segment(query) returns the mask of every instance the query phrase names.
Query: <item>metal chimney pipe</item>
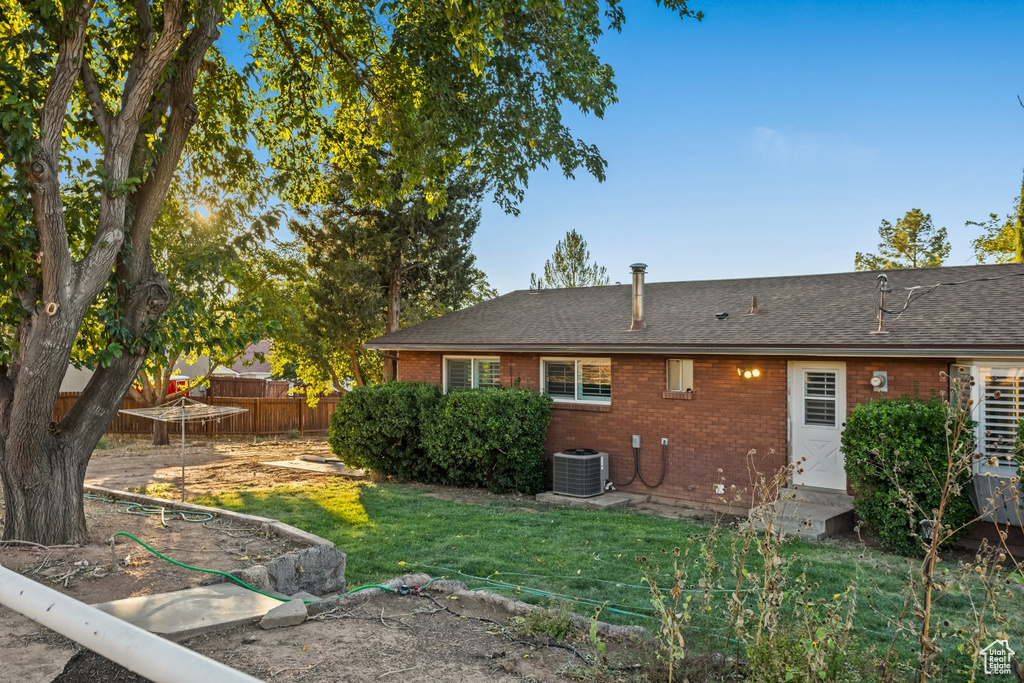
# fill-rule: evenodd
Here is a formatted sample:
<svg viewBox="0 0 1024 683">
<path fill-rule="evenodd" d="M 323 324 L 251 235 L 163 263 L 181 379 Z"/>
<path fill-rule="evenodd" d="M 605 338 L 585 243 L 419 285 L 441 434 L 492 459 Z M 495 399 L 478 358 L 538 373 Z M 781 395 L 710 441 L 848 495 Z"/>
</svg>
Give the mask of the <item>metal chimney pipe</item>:
<svg viewBox="0 0 1024 683">
<path fill-rule="evenodd" d="M 632 321 L 630 331 L 646 329 L 646 324 L 644 320 L 644 282 L 647 265 L 641 263 L 631 264 L 633 292 L 632 301 Z"/>
</svg>

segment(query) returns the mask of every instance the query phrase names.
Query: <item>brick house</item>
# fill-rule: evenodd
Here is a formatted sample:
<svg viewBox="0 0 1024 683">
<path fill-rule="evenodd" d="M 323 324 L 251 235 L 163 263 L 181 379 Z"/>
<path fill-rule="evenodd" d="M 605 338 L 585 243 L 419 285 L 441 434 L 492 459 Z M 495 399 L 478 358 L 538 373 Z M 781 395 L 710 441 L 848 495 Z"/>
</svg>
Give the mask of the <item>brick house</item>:
<svg viewBox="0 0 1024 683">
<path fill-rule="evenodd" d="M 609 452 L 609 479 L 623 490 L 651 495 L 654 499 L 700 505 L 719 502 L 715 484 L 748 486 L 749 452 L 758 468 L 776 468 L 797 457 L 808 458 L 794 484 L 845 493 L 847 486 L 839 438 L 850 409 L 877 396 L 928 398 L 947 394 L 950 382 L 942 375 L 963 365 L 978 379 L 975 400 L 988 396 L 977 416 L 981 449 L 1001 460 L 989 473 L 1004 478 L 1016 474 L 1006 445 L 998 437 L 1011 438 L 1024 408 L 1024 263 L 711 281 L 645 283 L 646 265 L 636 264 L 631 285 L 515 292 L 373 340 L 367 347 L 399 354 L 399 379 L 424 381 L 451 388 L 521 385 L 547 392 L 554 400 L 545 449 L 550 453 L 581 447 Z M 640 476 L 627 485 L 634 471 L 633 435 L 640 436 Z"/>
</svg>

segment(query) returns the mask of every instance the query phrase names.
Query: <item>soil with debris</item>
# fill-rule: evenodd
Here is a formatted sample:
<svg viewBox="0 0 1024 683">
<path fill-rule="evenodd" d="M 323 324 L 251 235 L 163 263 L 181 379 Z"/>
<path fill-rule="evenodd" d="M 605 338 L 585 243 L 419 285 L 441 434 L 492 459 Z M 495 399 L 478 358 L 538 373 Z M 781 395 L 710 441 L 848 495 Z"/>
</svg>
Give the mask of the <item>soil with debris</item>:
<svg viewBox="0 0 1024 683">
<path fill-rule="evenodd" d="M 431 591 L 422 596 L 385 593 L 369 596 L 364 602 L 320 614 L 298 626 L 269 631 L 252 624 L 192 638 L 183 645 L 263 680 L 322 682 L 333 681 L 486 682 L 588 680 L 647 680 L 647 664 L 655 660 L 645 647 L 612 639 L 592 640 L 587 629 L 579 629 L 557 642 L 523 627 L 521 618 L 481 596 Z M 162 561 L 124 537 L 117 537 L 112 555 L 109 540 L 115 531 L 128 531 L 178 562 L 225 571 L 260 564 L 295 548 L 294 544 L 227 520 L 195 523 L 126 514 L 126 505 L 86 500 L 91 546 L 47 549 L 30 546 L 0 546 L 0 563 L 87 603 L 196 587 L 205 576 Z M 0 651 L 4 652 L 0 683 L 123 681 L 133 683 L 146 680 L 7 609 L 0 606 Z M 189 445 L 187 455 L 189 493 L 211 493 L 241 486 L 268 487 L 282 483 L 327 482 L 329 475 L 259 464 L 313 454 L 332 458 L 323 441 L 285 441 L 274 443 L 202 442 Z M 134 488 L 156 483 L 176 484 L 180 471 L 180 455 L 174 447 L 154 447 L 132 440 L 95 453 L 87 474 L 88 482 L 112 488 Z"/>
<path fill-rule="evenodd" d="M 176 561 L 199 567 L 227 571 L 263 563 L 301 546 L 250 526 L 219 518 L 206 523 L 186 522 L 173 513 L 150 515 L 130 514 L 128 504 L 86 499 L 85 510 L 91 543 L 86 546 L 44 548 L 18 543 L 0 544 L 0 565 L 23 574 L 83 602 L 91 604 L 135 596 L 167 592 L 198 586 L 207 575 L 175 566 L 160 559 L 126 537 L 113 535 L 117 532 L 129 533 Z M 4 652 L 0 681 L 50 681 L 77 649 L 74 644 L 0 605 L 0 651 Z M 4 514 L 0 499 L 0 520 Z"/>
<path fill-rule="evenodd" d="M 187 440 L 185 450 L 185 464 L 186 496 L 217 493 L 228 489 L 249 488 L 265 488 L 277 484 L 307 484 L 323 482 L 324 473 L 267 465 L 262 463 L 293 460 L 306 456 L 321 457 L 331 462 L 338 462 L 323 439 L 273 441 Z M 95 450 L 88 466 L 85 483 L 120 490 L 130 490 L 149 485 L 162 485 L 166 490 L 160 492 L 163 497 L 176 497 L 179 493 L 182 459 L 179 445 L 155 446 L 142 438 L 108 437 L 104 440 L 109 447 Z M 361 471 L 352 471 L 350 476 L 362 476 Z"/>
</svg>

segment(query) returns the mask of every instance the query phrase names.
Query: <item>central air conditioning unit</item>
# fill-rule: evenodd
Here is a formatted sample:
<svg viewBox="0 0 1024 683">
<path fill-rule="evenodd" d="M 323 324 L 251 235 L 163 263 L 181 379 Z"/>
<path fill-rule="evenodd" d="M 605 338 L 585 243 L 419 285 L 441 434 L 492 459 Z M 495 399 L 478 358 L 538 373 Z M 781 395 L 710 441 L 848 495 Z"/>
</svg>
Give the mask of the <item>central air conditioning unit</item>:
<svg viewBox="0 0 1024 683">
<path fill-rule="evenodd" d="M 557 494 L 581 497 L 589 497 L 598 495 L 604 492 L 607 480 L 608 464 L 608 454 L 590 449 L 570 449 L 553 454 L 553 492 Z"/>
</svg>

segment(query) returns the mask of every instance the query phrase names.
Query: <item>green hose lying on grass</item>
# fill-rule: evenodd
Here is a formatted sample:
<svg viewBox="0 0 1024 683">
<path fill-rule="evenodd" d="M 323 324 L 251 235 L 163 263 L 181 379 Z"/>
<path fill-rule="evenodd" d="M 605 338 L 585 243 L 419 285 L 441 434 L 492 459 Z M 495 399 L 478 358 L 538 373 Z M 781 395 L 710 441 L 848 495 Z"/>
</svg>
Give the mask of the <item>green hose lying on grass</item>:
<svg viewBox="0 0 1024 683">
<path fill-rule="evenodd" d="M 283 602 L 289 602 L 291 598 L 285 598 L 263 592 L 229 573 L 217 570 L 201 568 L 179 562 L 166 556 L 131 534 L 126 532 L 116 532 L 114 536 L 121 536 L 131 539 L 156 556 L 172 564 L 189 570 L 223 576 L 249 590 L 261 595 Z M 346 592 L 346 595 L 372 588 L 376 588 L 389 592 L 400 592 L 386 586 L 375 584 L 371 584 L 358 587 Z M 436 580 L 432 578 L 427 584 L 419 589 L 424 589 Z M 314 601 L 304 600 L 304 604 L 308 604 Z"/>
</svg>

